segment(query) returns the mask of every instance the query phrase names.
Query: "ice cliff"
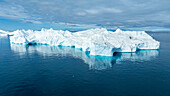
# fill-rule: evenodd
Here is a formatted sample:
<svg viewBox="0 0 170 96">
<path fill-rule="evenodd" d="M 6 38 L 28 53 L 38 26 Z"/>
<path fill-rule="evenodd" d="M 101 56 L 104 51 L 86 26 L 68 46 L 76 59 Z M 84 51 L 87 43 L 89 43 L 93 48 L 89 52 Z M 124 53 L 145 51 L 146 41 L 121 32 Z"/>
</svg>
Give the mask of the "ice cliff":
<svg viewBox="0 0 170 96">
<path fill-rule="evenodd" d="M 91 29 L 83 31 L 75 32 L 72 33 L 72 32 L 60 30 L 47 29 L 43 29 L 40 31 L 26 30 L 28 31 L 22 30 L 17 30 L 12 33 L 10 37 L 10 42 L 16 44 L 21 44 L 25 45 L 34 44 L 44 44 L 52 46 L 71 46 L 76 48 L 80 48 L 83 50 L 81 51 L 86 51 L 90 52 L 90 55 L 96 55 L 109 56 L 113 56 L 114 52 L 135 52 L 139 49 L 159 49 L 160 44 L 159 42 L 155 40 L 145 32 L 143 31 L 123 31 L 119 29 L 118 29 L 114 32 L 106 30 L 108 29 L 100 28 L 102 29 L 96 28 L 98 29 Z"/>
</svg>

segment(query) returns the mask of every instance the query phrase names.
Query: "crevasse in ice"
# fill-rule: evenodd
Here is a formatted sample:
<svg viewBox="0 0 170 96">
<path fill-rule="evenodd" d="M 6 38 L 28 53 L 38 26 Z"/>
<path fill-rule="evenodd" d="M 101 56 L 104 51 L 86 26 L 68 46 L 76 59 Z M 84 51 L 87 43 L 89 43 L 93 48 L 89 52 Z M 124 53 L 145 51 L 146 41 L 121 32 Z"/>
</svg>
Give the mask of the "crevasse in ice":
<svg viewBox="0 0 170 96">
<path fill-rule="evenodd" d="M 84 51 L 89 51 L 91 56 L 92 55 L 112 56 L 113 56 L 113 53 L 116 52 L 136 52 L 136 50 L 141 49 L 159 49 L 160 43 L 152 38 L 152 37 L 145 32 L 143 31 L 123 31 L 119 29 L 118 29 L 114 32 L 106 30 L 108 29 L 103 28 L 99 29 L 100 28 L 95 29 L 91 29 L 83 31 L 75 32 L 72 33 L 72 32 L 60 30 L 47 29 L 43 29 L 40 31 L 26 30 L 28 31 L 22 30 L 17 30 L 10 34 L 10 35 L 13 34 L 13 36 L 10 36 L 10 41 L 11 43 L 20 44 L 24 44 L 22 45 L 29 44 L 46 44 L 52 46 L 73 46 L 76 48 L 81 48 L 83 52 Z"/>
</svg>

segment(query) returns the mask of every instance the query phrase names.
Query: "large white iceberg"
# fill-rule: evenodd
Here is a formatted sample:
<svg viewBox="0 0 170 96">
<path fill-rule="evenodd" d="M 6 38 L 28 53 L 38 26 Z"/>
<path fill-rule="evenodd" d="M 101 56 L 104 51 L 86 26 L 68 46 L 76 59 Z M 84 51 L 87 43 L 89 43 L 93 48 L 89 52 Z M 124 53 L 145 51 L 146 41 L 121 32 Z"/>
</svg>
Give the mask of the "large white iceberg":
<svg viewBox="0 0 170 96">
<path fill-rule="evenodd" d="M 89 51 L 91 56 L 92 55 L 112 56 L 113 56 L 113 53 L 116 52 L 135 52 L 139 49 L 159 49 L 160 44 L 161 43 L 155 40 L 145 32 L 143 31 L 123 31 L 119 29 L 118 29 L 114 32 L 106 30 L 108 29 L 103 28 L 99 29 L 99 28 L 95 29 L 91 29 L 83 31 L 76 32 L 72 32 L 60 30 L 47 29 L 43 29 L 40 31 L 26 30 L 28 31 L 22 30 L 17 30 L 13 32 L 13 36 L 10 36 L 10 41 L 11 43 L 20 44 L 24 44 L 22 45 L 29 44 L 46 44 L 52 46 L 73 46 L 76 48 L 80 48 L 84 51 Z"/>
</svg>

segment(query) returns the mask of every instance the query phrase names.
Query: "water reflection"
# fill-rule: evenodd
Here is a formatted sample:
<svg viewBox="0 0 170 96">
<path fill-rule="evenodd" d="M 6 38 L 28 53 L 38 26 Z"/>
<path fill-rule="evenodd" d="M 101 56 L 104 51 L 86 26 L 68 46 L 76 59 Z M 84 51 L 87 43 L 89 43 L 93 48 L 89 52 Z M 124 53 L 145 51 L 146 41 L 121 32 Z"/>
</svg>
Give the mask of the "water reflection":
<svg viewBox="0 0 170 96">
<path fill-rule="evenodd" d="M 159 51 L 157 50 L 147 50 L 139 51 L 135 53 L 119 53 L 115 56 L 114 57 L 98 56 L 91 56 L 84 52 L 79 49 L 77 49 L 69 47 L 56 47 L 43 45 L 31 46 L 27 46 L 21 45 L 11 44 L 11 50 L 18 54 L 22 57 L 26 56 L 26 54 L 30 54 L 37 53 L 45 57 L 46 56 L 73 56 L 71 57 L 82 59 L 85 63 L 89 65 L 89 69 L 93 69 L 100 70 L 111 68 L 115 63 L 119 64 L 123 61 L 124 61 L 128 60 L 133 62 L 138 61 L 148 61 L 152 59 L 153 59 L 159 55 Z"/>
</svg>

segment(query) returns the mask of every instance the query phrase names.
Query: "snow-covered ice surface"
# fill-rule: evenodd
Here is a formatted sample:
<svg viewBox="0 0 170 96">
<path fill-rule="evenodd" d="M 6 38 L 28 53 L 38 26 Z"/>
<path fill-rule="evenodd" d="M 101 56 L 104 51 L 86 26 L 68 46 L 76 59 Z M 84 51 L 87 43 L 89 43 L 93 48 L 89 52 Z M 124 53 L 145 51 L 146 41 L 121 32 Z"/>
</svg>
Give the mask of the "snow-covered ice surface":
<svg viewBox="0 0 170 96">
<path fill-rule="evenodd" d="M 100 29 L 98 28 L 94 29 L 91 29 L 83 31 L 75 32 L 74 33 L 67 31 L 59 30 L 47 29 L 43 29 L 40 31 L 26 30 L 28 31 L 22 30 L 17 30 L 9 34 L 10 35 L 10 42 L 16 44 L 20 44 L 24 45 L 31 44 L 44 44 L 52 46 L 73 46 L 76 48 L 80 48 L 84 51 L 89 51 L 91 56 L 92 55 L 112 56 L 113 56 L 113 53 L 116 52 L 135 52 L 139 49 L 159 49 L 160 44 L 161 43 L 155 40 L 145 32 L 143 31 L 123 31 L 119 29 L 118 29 L 114 32 L 106 30 L 108 29 L 102 28 Z"/>
</svg>

